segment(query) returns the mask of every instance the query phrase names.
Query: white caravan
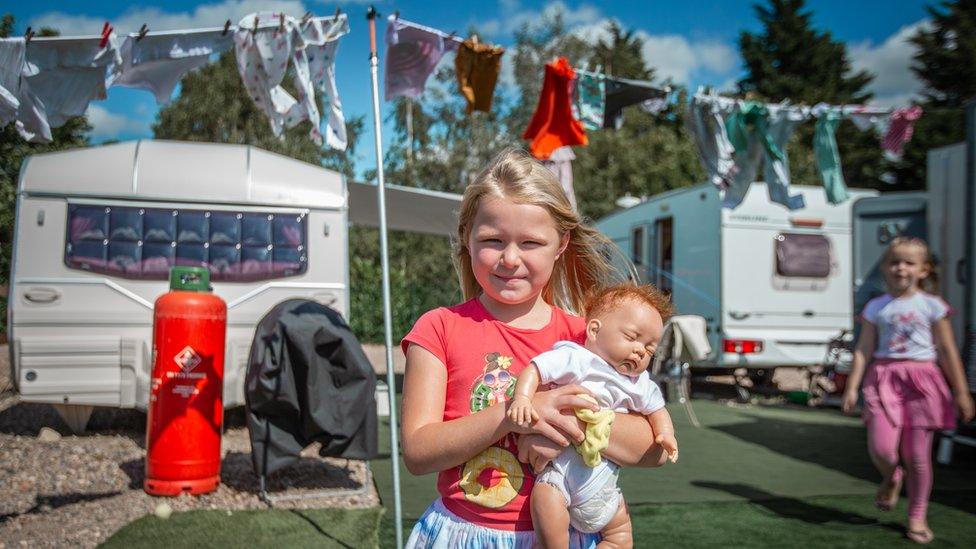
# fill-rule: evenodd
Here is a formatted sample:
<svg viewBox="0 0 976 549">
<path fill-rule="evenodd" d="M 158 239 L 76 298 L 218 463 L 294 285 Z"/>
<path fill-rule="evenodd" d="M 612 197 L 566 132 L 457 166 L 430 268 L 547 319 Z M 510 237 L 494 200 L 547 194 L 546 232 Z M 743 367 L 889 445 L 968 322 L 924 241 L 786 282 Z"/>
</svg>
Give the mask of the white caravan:
<svg viewBox="0 0 976 549">
<path fill-rule="evenodd" d="M 277 303 L 294 297 L 318 300 L 349 316 L 348 223 L 376 224 L 376 186 L 346 181 L 341 174 L 250 146 L 145 140 L 31 156 L 20 171 L 8 318 L 14 381 L 24 401 L 54 403 L 66 417 L 83 426 L 94 405 L 146 409 L 151 365 L 153 300 L 167 291 L 167 271 L 173 265 L 209 266 L 214 292 L 228 303 L 228 320 L 223 401 L 227 407 L 243 404 L 243 382 L 249 349 L 257 322 Z M 446 235 L 455 229 L 460 196 L 392 186 L 387 189 L 389 228 Z"/>
<path fill-rule="evenodd" d="M 709 183 L 663 193 L 601 219 L 596 226 L 630 256 L 643 280 L 670 292 L 679 313 L 700 315 L 706 319 L 713 353 L 693 367 L 737 368 L 741 367 L 765 369 L 778 366 L 809 366 L 823 364 L 829 340 L 852 328 L 851 207 L 858 198 L 877 195 L 876 191 L 850 190 L 851 199 L 840 205 L 829 205 L 821 187 L 791 186 L 792 192 L 803 194 L 807 207 L 793 211 L 769 201 L 765 183 L 753 183 L 744 201 L 734 209 L 723 207 L 720 193 Z"/>
</svg>

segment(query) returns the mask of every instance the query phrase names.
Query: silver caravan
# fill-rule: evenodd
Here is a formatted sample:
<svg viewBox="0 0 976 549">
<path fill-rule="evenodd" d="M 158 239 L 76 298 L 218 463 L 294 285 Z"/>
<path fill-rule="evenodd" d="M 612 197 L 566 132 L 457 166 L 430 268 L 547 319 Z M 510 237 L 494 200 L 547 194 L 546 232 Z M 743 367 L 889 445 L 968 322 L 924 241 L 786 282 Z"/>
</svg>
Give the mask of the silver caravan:
<svg viewBox="0 0 976 549">
<path fill-rule="evenodd" d="M 167 272 L 172 265 L 209 266 L 214 292 L 226 301 L 228 308 L 224 401 L 227 407 L 243 404 L 244 369 L 256 324 L 275 304 L 290 298 L 313 299 L 329 305 L 348 317 L 349 293 L 347 226 L 350 222 L 376 225 L 376 186 L 347 182 L 341 174 L 249 146 L 147 140 L 31 156 L 22 166 L 19 184 L 8 319 L 14 381 L 24 401 L 57 404 L 62 414 L 86 420 L 92 406 L 146 408 L 149 389 L 153 301 L 167 290 Z M 456 226 L 453 218 L 460 196 L 388 186 L 389 228 L 447 234 Z"/>
<path fill-rule="evenodd" d="M 859 198 L 878 194 L 873 191 L 850 190 L 851 199 L 840 205 L 829 205 L 821 187 L 792 186 L 792 192 L 803 194 L 807 207 L 792 211 L 769 201 L 765 184 L 754 182 L 743 202 L 734 209 L 723 207 L 720 193 L 708 183 L 661 194 L 601 219 L 596 226 L 626 252 L 637 267 L 640 278 L 670 292 L 679 313 L 704 316 L 713 353 L 694 367 L 765 368 L 780 366 L 810 366 L 824 363 L 828 341 L 852 327 L 851 206 Z"/>
</svg>

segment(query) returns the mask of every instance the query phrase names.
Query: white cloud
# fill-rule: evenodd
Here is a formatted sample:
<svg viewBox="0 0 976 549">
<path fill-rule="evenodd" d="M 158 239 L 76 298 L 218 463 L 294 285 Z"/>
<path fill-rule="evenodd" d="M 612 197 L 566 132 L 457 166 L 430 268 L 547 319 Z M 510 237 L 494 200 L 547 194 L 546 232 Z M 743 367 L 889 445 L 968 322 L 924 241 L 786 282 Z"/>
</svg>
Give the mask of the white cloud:
<svg viewBox="0 0 976 549">
<path fill-rule="evenodd" d="M 867 89 L 876 95 L 872 102 L 884 106 L 903 105 L 917 96 L 923 87 L 922 82 L 918 80 L 910 68 L 916 47 L 907 40 L 920 29 L 930 26 L 929 20 L 922 20 L 901 28 L 877 46 L 870 41 L 865 41 L 849 44 L 848 51 L 852 67 L 856 71 L 867 70 L 876 76 Z"/>
<path fill-rule="evenodd" d="M 560 13 L 567 28 L 594 23 L 601 18 L 601 13 L 598 8 L 588 4 L 581 4 L 575 9 L 568 6 L 561 0 L 556 0 L 545 5 L 541 10 L 523 9 L 518 0 L 500 0 L 498 9 L 502 17 L 478 22 L 477 26 L 487 36 L 498 38 L 511 35 L 525 24 L 531 24 L 546 16 L 550 17 Z"/>
<path fill-rule="evenodd" d="M 298 0 L 224 0 L 223 2 L 199 5 L 191 11 L 183 12 L 170 12 L 154 7 L 132 7 L 111 21 L 117 32 L 135 32 L 145 23 L 152 30 L 169 30 L 185 28 L 219 27 L 229 18 L 234 25 L 245 15 L 256 12 L 282 12 L 299 18 L 307 9 L 305 4 Z M 28 24 L 34 28 L 49 27 L 59 30 L 63 35 L 94 35 L 100 32 L 105 19 L 88 15 L 72 15 L 57 11 L 43 13 L 32 18 Z"/>
<path fill-rule="evenodd" d="M 95 140 L 115 139 L 121 135 L 130 134 L 151 135 L 148 121 L 134 119 L 118 114 L 110 112 L 101 106 L 93 104 L 88 107 L 86 114 L 89 122 L 93 128 L 91 135 Z"/>
</svg>

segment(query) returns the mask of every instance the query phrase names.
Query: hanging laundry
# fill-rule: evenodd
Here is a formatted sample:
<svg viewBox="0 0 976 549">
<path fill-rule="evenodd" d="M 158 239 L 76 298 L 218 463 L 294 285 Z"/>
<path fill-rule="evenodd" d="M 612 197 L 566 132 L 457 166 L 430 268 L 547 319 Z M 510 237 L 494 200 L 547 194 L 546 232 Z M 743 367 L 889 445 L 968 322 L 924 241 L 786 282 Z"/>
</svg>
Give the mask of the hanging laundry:
<svg viewBox="0 0 976 549">
<path fill-rule="evenodd" d="M 505 50 L 500 47 L 479 43 L 476 36 L 466 40 L 459 46 L 455 59 L 456 76 L 461 92 L 467 103 L 466 113 L 470 115 L 473 111 L 490 112 L 494 91 L 501 68 L 501 60 Z"/>
<path fill-rule="evenodd" d="M 736 167 L 733 158 L 734 148 L 729 141 L 725 124 L 725 119 L 735 107 L 735 101 L 723 97 L 706 95 L 699 93 L 692 100 L 686 112 L 687 126 L 697 146 L 701 162 L 711 183 L 721 190 L 728 188 L 734 176 Z"/>
<path fill-rule="evenodd" d="M 71 118 L 84 115 L 91 101 L 106 98 L 106 80 L 111 77 L 109 69 L 115 70 L 121 66 L 117 39 L 110 26 L 106 24 L 102 37 L 86 38 L 66 38 L 54 37 L 34 38 L 26 45 L 24 70 L 19 99 L 20 103 L 17 115 L 17 130 L 25 140 L 47 142 L 51 140 L 50 128 L 61 126 Z"/>
<path fill-rule="evenodd" d="M 645 81 L 614 78 L 606 78 L 604 128 L 618 129 L 622 126 L 623 120 L 622 110 L 626 107 L 641 103 L 647 100 L 658 99 L 666 95 L 666 92 Z"/>
<path fill-rule="evenodd" d="M 841 110 L 830 106 L 819 105 L 814 108 L 814 113 L 818 116 L 813 141 L 815 158 L 828 201 L 832 204 L 838 204 L 847 200 L 848 195 L 841 167 L 841 162 L 835 136 L 836 130 L 843 118 Z"/>
<path fill-rule="evenodd" d="M 384 78 L 385 88 L 385 99 L 388 101 L 398 97 L 418 98 L 422 93 L 427 79 L 434 70 L 445 53 L 457 49 L 457 41 L 441 31 L 402 20 L 395 16 L 389 16 L 385 40 L 387 48 Z"/>
<path fill-rule="evenodd" d="M 122 63 L 117 76 L 110 79 L 108 84 L 147 90 L 154 94 L 158 104 L 163 105 L 168 104 L 176 86 L 186 73 L 210 63 L 212 55 L 223 53 L 234 46 L 233 35 L 220 29 L 177 31 L 147 34 L 140 39 L 138 34 L 129 34 L 124 40 L 120 48 Z"/>
<path fill-rule="evenodd" d="M 17 38 L 6 38 L 0 39 L 0 127 L 4 127 L 15 118 L 20 104 L 18 97 L 20 93 L 20 84 L 25 62 L 25 41 L 23 37 Z"/>
<path fill-rule="evenodd" d="M 248 14 L 240 22 L 234 36 L 238 69 L 248 93 L 259 109 L 267 115 L 274 135 L 281 136 L 285 128 L 291 128 L 306 120 L 311 122 L 310 138 L 317 144 L 321 144 L 320 117 L 311 80 L 308 61 L 305 50 L 306 45 L 296 20 L 291 17 L 281 17 L 275 13 Z M 294 65 L 293 83 L 299 96 L 297 100 L 282 87 L 281 83 L 286 73 L 290 61 Z M 269 23 L 267 27 L 254 29 L 263 21 Z"/>
<path fill-rule="evenodd" d="M 335 60 L 340 38 L 349 33 L 348 17 L 341 13 L 338 17 L 310 19 L 302 31 L 306 42 L 306 55 L 312 82 L 322 95 L 322 106 L 328 116 L 325 134 L 325 142 L 330 147 L 339 150 L 345 150 L 348 142 L 344 117 L 336 83 L 335 70 Z"/>
<path fill-rule="evenodd" d="M 790 177 L 788 159 L 785 148 L 789 138 L 797 125 L 809 117 L 809 109 L 783 105 L 767 105 L 750 101 L 740 102 L 739 108 L 726 122 L 729 139 L 736 151 L 736 173 L 731 184 L 724 197 L 724 204 L 728 207 L 734 207 L 741 203 L 755 178 L 761 160 L 764 165 L 764 177 L 770 200 L 783 205 L 791 210 L 803 208 L 806 204 L 802 195 L 789 195 Z"/>
<path fill-rule="evenodd" d="M 576 85 L 574 89 L 574 114 L 582 123 L 586 130 L 597 130 L 602 128 L 604 123 L 605 103 L 605 75 L 581 71 L 577 71 Z"/>
<path fill-rule="evenodd" d="M 570 146 L 564 146 L 554 150 L 548 160 L 544 160 L 543 164 L 547 166 L 556 176 L 563 190 L 570 202 L 574 210 L 577 209 L 577 204 L 573 184 L 572 161 L 577 159 Z"/>
<path fill-rule="evenodd" d="M 904 146 L 912 137 L 915 121 L 919 119 L 923 113 L 922 107 L 914 104 L 914 106 L 905 108 L 900 108 L 891 113 L 890 120 L 886 133 L 882 141 L 882 146 L 889 155 L 894 158 L 901 158 Z"/>
<path fill-rule="evenodd" d="M 879 112 L 878 109 L 865 106 L 857 105 L 855 106 L 846 106 L 842 108 L 843 115 L 854 123 L 856 127 L 862 131 L 873 130 L 879 138 L 883 137 L 887 132 L 888 127 L 890 120 L 890 112 Z"/>
<path fill-rule="evenodd" d="M 572 113 L 570 93 L 570 85 L 576 73 L 566 59 L 560 56 L 555 62 L 545 65 L 545 76 L 537 108 L 522 138 L 530 141 L 529 150 L 537 159 L 547 159 L 556 148 L 572 145 L 586 145 L 588 141 L 581 122 L 573 118 Z"/>
</svg>

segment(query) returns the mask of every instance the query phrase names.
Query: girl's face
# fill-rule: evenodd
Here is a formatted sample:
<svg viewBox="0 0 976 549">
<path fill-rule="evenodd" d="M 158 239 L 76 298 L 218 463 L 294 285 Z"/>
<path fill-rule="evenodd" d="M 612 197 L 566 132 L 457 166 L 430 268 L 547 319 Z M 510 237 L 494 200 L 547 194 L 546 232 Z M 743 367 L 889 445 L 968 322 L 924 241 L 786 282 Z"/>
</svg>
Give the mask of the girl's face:
<svg viewBox="0 0 976 549">
<path fill-rule="evenodd" d="M 566 248 L 569 238 L 568 234 L 560 234 L 553 219 L 546 209 L 540 206 L 516 203 L 504 198 L 484 198 L 480 204 L 474 217 L 467 245 L 471 258 L 473 274 L 486 297 L 500 304 L 520 304 L 537 297 L 550 279 L 556 259 Z"/>
<path fill-rule="evenodd" d="M 902 293 L 917 290 L 921 280 L 928 276 L 929 270 L 926 260 L 925 250 L 918 245 L 899 245 L 889 251 L 884 267 L 884 278 L 890 293 Z"/>
</svg>

